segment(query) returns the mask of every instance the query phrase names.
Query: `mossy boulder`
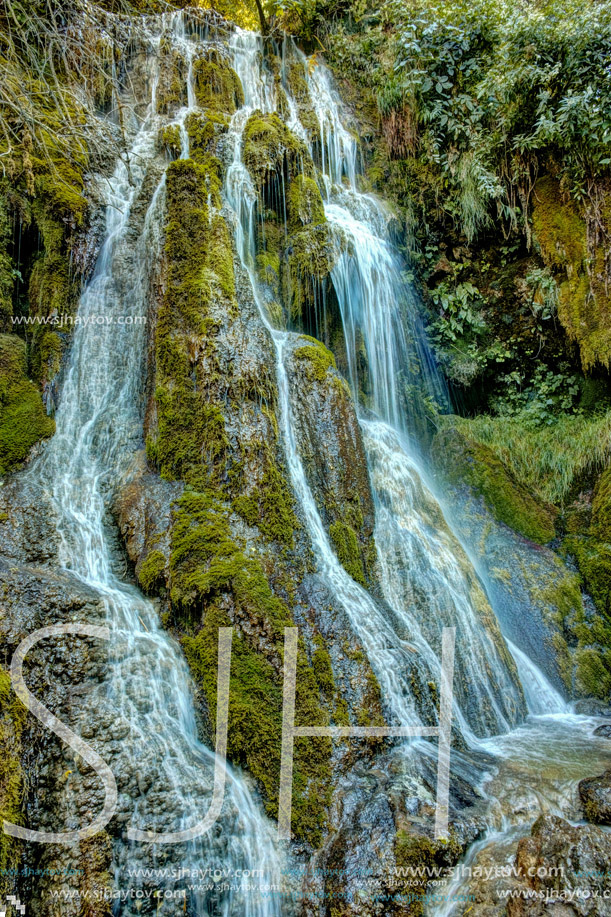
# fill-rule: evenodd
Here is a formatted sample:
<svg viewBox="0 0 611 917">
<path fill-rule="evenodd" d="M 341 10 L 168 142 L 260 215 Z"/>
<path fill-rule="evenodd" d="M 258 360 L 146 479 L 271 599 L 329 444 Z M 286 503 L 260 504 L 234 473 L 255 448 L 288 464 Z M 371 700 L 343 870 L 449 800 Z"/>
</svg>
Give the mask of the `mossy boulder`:
<svg viewBox="0 0 611 917">
<path fill-rule="evenodd" d="M 562 551 L 576 561 L 585 588 L 594 601 L 598 615 L 579 627 L 578 678 L 583 692 L 604 700 L 611 695 L 611 473 L 608 468 L 599 478 L 594 491 L 590 514 L 583 516 L 584 524 L 567 535 L 562 544 Z"/>
<path fill-rule="evenodd" d="M 320 124 L 312 102 L 308 84 L 305 66 L 301 60 L 289 60 L 282 70 L 285 84 L 296 105 L 301 123 L 311 137 L 315 137 L 320 131 Z"/>
<path fill-rule="evenodd" d="M 19 824 L 23 822 L 22 806 L 25 787 L 23 770 L 21 764 L 21 738 L 27 715 L 27 711 L 16 697 L 12 689 L 10 675 L 4 668 L 0 667 L 0 812 L 3 821 Z M 0 842 L 0 893 L 11 890 L 10 872 L 18 866 L 21 856 L 20 844 L 17 840 L 3 833 Z"/>
<path fill-rule="evenodd" d="M 54 420 L 46 414 L 40 391 L 27 375 L 25 342 L 15 335 L 0 335 L 0 473 L 5 474 L 17 467 L 26 460 L 32 447 L 40 440 L 53 434 L 55 429 Z"/>
<path fill-rule="evenodd" d="M 183 637 L 183 646 L 193 672 L 204 693 L 213 723 L 216 703 L 216 658 L 219 627 L 237 624 L 243 628 L 234 639 L 230 695 L 229 756 L 232 761 L 248 768 L 263 786 L 268 812 L 276 816 L 277 808 L 282 723 L 281 661 L 285 627 L 293 626 L 292 616 L 286 604 L 272 591 L 261 565 L 255 557 L 247 555 L 232 537 L 227 510 L 214 496 L 187 491 L 177 504 L 172 538 L 171 561 L 171 595 L 173 604 L 193 614 L 196 609 L 203 609 L 194 636 Z M 325 811 L 330 801 L 330 740 L 323 738 L 296 743 L 292 826 L 294 833 L 314 845 L 320 843 L 326 819 Z M 319 684 L 301 645 L 298 656 L 296 712 L 303 723 L 325 725 L 329 719 L 318 701 L 319 693 L 328 689 L 328 677 Z"/>
<path fill-rule="evenodd" d="M 579 212 L 576 206 L 561 190 L 557 181 L 550 176 L 545 176 L 536 183 L 533 196 L 533 226 L 543 259 L 559 276 L 558 316 L 569 337 L 578 343 L 584 371 L 592 370 L 597 364 L 608 368 L 611 363 L 611 304 L 609 296 L 604 246 L 592 244 L 588 237 L 586 220 Z M 611 225 L 611 193 L 606 192 L 600 216 L 607 225 Z"/>
<path fill-rule="evenodd" d="M 188 64 L 184 56 L 174 47 L 170 35 L 162 36 L 159 48 L 159 77 L 156 92 L 156 106 L 158 114 L 173 116 L 177 109 L 186 104 L 187 100 L 187 86 Z"/>
<path fill-rule="evenodd" d="M 327 223 L 311 224 L 291 235 L 284 259 L 281 264 L 281 283 L 283 299 L 289 317 L 297 327 L 310 327 L 317 304 L 323 301 L 325 291 L 330 287 L 330 273 L 340 257 L 342 240 L 335 230 Z"/>
<path fill-rule="evenodd" d="M 326 222 L 324 207 L 320 191 L 314 178 L 299 173 L 293 180 L 290 185 L 287 198 L 287 205 L 290 231 L 299 231 L 305 226 L 322 224 Z"/>
<path fill-rule="evenodd" d="M 374 509 L 366 459 L 355 409 L 349 386 L 337 371 L 333 355 L 321 342 L 306 336 L 296 336 L 291 344 L 290 357 L 287 363 L 292 408 L 298 446 L 310 486 L 338 558 L 349 574 L 362 585 L 370 584 L 374 575 L 375 547 L 373 539 Z"/>
<path fill-rule="evenodd" d="M 558 511 L 553 506 L 535 498 L 526 486 L 517 480 L 493 450 L 469 437 L 455 426 L 447 425 L 436 434 L 432 447 L 432 452 L 435 463 L 449 482 L 454 485 L 465 485 L 481 496 L 496 519 L 538 544 L 546 544 L 555 537 L 554 521 Z"/>
<path fill-rule="evenodd" d="M 236 72 L 232 69 L 227 60 L 213 51 L 210 57 L 197 59 L 193 64 L 193 71 L 195 83 L 195 93 L 198 105 L 203 109 L 229 114 L 233 114 L 244 102 L 244 92 L 239 78 Z"/>
<path fill-rule="evenodd" d="M 243 160 L 251 175 L 257 188 L 263 188 L 272 176 L 283 176 L 288 180 L 302 171 L 304 164 L 311 173 L 311 161 L 306 147 L 290 130 L 276 113 L 264 114 L 257 109 L 250 117 L 245 126 L 243 136 Z"/>
</svg>

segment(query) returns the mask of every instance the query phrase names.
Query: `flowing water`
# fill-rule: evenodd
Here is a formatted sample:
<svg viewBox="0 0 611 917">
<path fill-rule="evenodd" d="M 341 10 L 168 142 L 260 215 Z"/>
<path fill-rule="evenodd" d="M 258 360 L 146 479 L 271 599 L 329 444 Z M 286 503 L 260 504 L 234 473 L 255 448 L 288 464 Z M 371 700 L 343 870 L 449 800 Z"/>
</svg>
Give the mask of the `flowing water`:
<svg viewBox="0 0 611 917">
<path fill-rule="evenodd" d="M 444 392 L 419 326 L 413 296 L 402 279 L 400 262 L 389 239 L 387 210 L 375 197 L 358 190 L 358 150 L 353 135 L 343 124 L 341 103 L 324 66 L 303 65 L 321 130 L 310 150 L 320 165 L 319 178 L 327 219 L 347 243 L 332 273 L 346 341 L 349 377 L 355 396 L 362 390 L 357 353 L 359 337 L 365 344 L 370 391 L 360 418 L 376 506 L 376 539 L 382 588 L 388 605 L 382 609 L 346 575 L 332 550 L 309 487 L 293 433 L 288 385 L 283 360 L 292 335 L 269 326 L 277 351 L 281 417 L 290 477 L 316 551 L 318 570 L 345 609 L 368 654 L 392 716 L 406 724 L 418 717 L 403 674 L 407 662 L 405 650 L 416 652 L 426 671 L 438 678 L 439 636 L 443 625 L 456 625 L 458 640 L 454 721 L 473 751 L 486 751 L 498 760 L 497 773 L 480 788 L 488 796 L 491 833 L 483 844 L 502 859 L 515 834 L 544 811 L 575 817 L 575 786 L 580 777 L 602 771 L 610 763 L 605 741 L 596 740 L 583 747 L 594 726 L 588 718 L 573 716 L 567 703 L 523 651 L 500 637 L 492 610 L 465 551 L 450 530 L 419 457 L 409 440 L 410 406 L 404 384 L 405 369 L 415 363 L 426 391 L 442 401 Z M 245 87 L 245 107 L 232 121 L 233 158 L 226 183 L 226 200 L 237 216 L 238 251 L 249 273 L 265 321 L 265 307 L 254 273 L 256 192 L 241 159 L 241 133 L 252 110 L 273 111 L 276 106 L 273 84 L 262 68 L 260 39 L 240 32 L 233 41 L 234 65 Z M 301 139 L 309 140 L 285 81 L 290 111 L 289 125 Z M 283 57 L 300 54 L 285 47 Z M 445 904 L 438 913 L 451 913 Z"/>
<path fill-rule="evenodd" d="M 526 655 L 503 641 L 482 587 L 464 551 L 447 524 L 416 451 L 410 448 L 410 399 L 406 394 L 406 370 L 412 371 L 441 399 L 444 393 L 420 329 L 414 301 L 401 276 L 401 264 L 388 236 L 389 213 L 374 196 L 359 191 L 358 145 L 344 123 L 344 112 L 325 67 L 304 68 L 321 133 L 312 145 L 328 220 L 346 244 L 332 277 L 344 327 L 350 381 L 356 397 L 363 386 L 356 351 L 361 338 L 367 353 L 370 393 L 360 417 L 376 506 L 376 537 L 383 602 L 378 602 L 345 572 L 332 548 L 309 487 L 293 431 L 289 385 L 284 362 L 296 335 L 271 326 L 254 268 L 257 192 L 242 159 L 242 131 L 252 111 L 274 112 L 278 101 L 274 80 L 263 64 L 261 38 L 236 29 L 228 47 L 244 89 L 245 104 L 232 118 L 227 136 L 229 162 L 224 189 L 225 205 L 234 217 L 236 246 L 276 349 L 280 424 L 291 482 L 314 549 L 318 570 L 362 641 L 379 681 L 389 717 L 404 726 L 421 722 L 421 712 L 403 672 L 417 664 L 421 685 L 438 680 L 441 627 L 458 626 L 454 722 L 469 746 L 497 756 L 500 774 L 518 774 L 511 786 L 530 786 L 543 752 L 549 765 L 532 794 L 546 805 L 561 807 L 569 792 L 559 773 L 574 736 L 583 737 L 590 725 L 566 712 L 566 705 Z M 82 321 L 102 314 L 113 321 L 77 325 L 57 419 L 57 432 L 35 468 L 42 487 L 49 489 L 57 520 L 62 565 L 102 595 L 113 636 L 107 677 L 94 698 L 98 727 L 93 743 L 119 775 L 121 824 L 143 832 L 176 832 L 196 824 L 211 801 L 215 755 L 198 742 L 189 673 L 179 649 L 161 627 L 154 605 L 118 576 L 108 508 L 118 474 L 141 444 L 145 327 L 118 323 L 120 317 L 146 315 L 151 279 L 160 248 L 164 187 L 162 178 L 150 199 L 143 227 L 133 231 L 132 207 L 145 183 L 160 124 L 154 110 L 160 33 L 151 37 L 151 104 L 132 136 L 129 170 L 121 159 L 108 183 L 106 234 L 94 274 L 82 296 L 79 312 Z M 215 865 L 232 871 L 265 867 L 272 882 L 281 870 L 280 855 L 271 838 L 270 829 L 243 779 L 230 771 L 218 830 L 179 846 L 183 865 Z M 189 903 L 190 914 L 271 916 L 282 912 L 278 900 L 244 888 L 194 892 Z M 191 75 L 195 39 L 186 37 L 181 13 L 160 22 L 188 60 L 187 108 L 178 113 L 183 156 L 189 155 L 184 116 L 195 104 Z M 121 884 L 126 866 L 168 863 L 162 846 L 119 841 L 115 842 L 116 883 Z M 511 819 L 511 790 L 505 807 L 495 803 L 491 788 L 491 824 L 503 831 Z M 287 83 L 290 127 L 310 144 Z M 603 756 L 598 745 L 586 769 L 595 773 Z M 282 55 L 303 62 L 303 57 L 286 42 Z M 527 704 L 531 714 L 557 714 L 524 720 Z M 581 773 L 575 759 L 571 787 Z"/>
<path fill-rule="evenodd" d="M 185 881 L 173 881 L 170 868 L 222 870 L 233 882 L 190 892 L 175 904 L 176 913 L 273 917 L 280 912 L 278 902 L 234 878 L 236 870 L 266 869 L 267 879 L 277 880 L 280 863 L 269 827 L 242 778 L 228 770 L 225 799 L 217 828 L 176 847 L 150 843 L 149 833 L 183 832 L 201 820 L 211 805 L 215 755 L 198 741 L 189 669 L 179 648 L 161 626 L 155 606 L 134 587 L 121 581 L 113 563 L 114 549 L 107 509 L 114 485 L 136 449 L 141 448 L 145 326 L 136 322 L 138 316 L 147 316 L 152 270 L 159 256 L 164 207 L 164 183 L 161 179 L 150 201 L 143 227 L 134 229 L 132 211 L 154 156 L 160 124 L 155 109 L 158 56 L 153 35 L 150 62 L 151 102 L 141 124 L 135 130 L 128 156 L 119 160 L 107 186 L 105 236 L 95 270 L 81 298 L 68 369 L 56 421 L 56 433 L 35 470 L 43 488 L 49 489 L 60 538 L 60 563 L 97 592 L 103 599 L 112 636 L 107 678 L 92 699 L 90 716 L 96 727 L 94 743 L 117 777 L 119 792 L 118 818 L 122 826 L 141 833 L 141 841 L 128 843 L 123 836 L 115 844 L 114 870 L 117 887 L 147 885 L 137 868 L 162 867 L 154 887 L 185 887 Z M 181 17 L 173 17 L 171 39 L 191 55 L 194 50 L 185 41 Z M 164 913 L 170 913 L 170 905 L 164 902 Z M 177 115 L 181 125 L 187 112 Z M 121 913 L 131 913 L 129 902 Z M 187 95 L 193 106 L 192 88 Z"/>
</svg>

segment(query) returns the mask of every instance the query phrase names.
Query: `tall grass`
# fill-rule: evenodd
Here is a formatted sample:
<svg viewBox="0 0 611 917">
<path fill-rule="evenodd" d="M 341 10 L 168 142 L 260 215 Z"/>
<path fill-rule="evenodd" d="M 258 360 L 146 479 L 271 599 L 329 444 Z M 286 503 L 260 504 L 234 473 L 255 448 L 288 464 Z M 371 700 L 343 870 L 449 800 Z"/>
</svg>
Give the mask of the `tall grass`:
<svg viewBox="0 0 611 917">
<path fill-rule="evenodd" d="M 526 427 L 519 418 L 482 415 L 472 419 L 454 417 L 445 421 L 455 423 L 457 427 L 469 437 L 490 447 L 514 474 L 517 479 L 525 484 L 546 501 L 561 505 L 580 476 L 603 469 L 611 459 L 611 409 L 605 413 L 593 416 L 565 415 L 554 424 L 535 429 Z"/>
</svg>

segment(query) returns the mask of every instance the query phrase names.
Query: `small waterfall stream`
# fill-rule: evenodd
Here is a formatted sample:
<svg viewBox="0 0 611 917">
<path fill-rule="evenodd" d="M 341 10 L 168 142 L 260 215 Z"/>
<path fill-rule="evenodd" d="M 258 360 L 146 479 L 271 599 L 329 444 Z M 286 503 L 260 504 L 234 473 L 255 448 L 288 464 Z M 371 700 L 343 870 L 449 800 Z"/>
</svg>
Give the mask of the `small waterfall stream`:
<svg viewBox="0 0 611 917">
<path fill-rule="evenodd" d="M 134 233 L 131 221 L 133 205 L 142 190 L 160 126 L 155 110 L 159 34 L 151 36 L 151 102 L 142 123 L 136 127 L 128 155 L 120 159 L 107 185 L 105 236 L 93 275 L 81 297 L 69 365 L 56 418 L 57 432 L 34 470 L 43 491 L 49 490 L 60 540 L 60 563 L 103 597 L 112 637 L 107 676 L 90 701 L 90 723 L 95 723 L 94 743 L 117 777 L 119 792 L 118 813 L 121 825 L 144 832 L 178 832 L 196 824 L 205 815 L 212 797 L 215 755 L 198 740 L 190 676 L 183 654 L 161 625 L 156 607 L 134 587 L 122 581 L 115 568 L 108 507 L 113 487 L 143 438 L 141 413 L 146 325 L 134 321 L 147 314 L 151 275 L 160 253 L 164 211 L 164 179 L 160 180 L 152 196 L 142 230 Z M 237 870 L 260 870 L 263 863 L 268 880 L 278 881 L 280 862 L 269 826 L 244 781 L 228 768 L 225 800 L 217 829 L 177 848 L 116 840 L 114 866 L 117 887 L 186 887 L 176 869 L 220 869 L 230 880 L 223 888 L 203 883 L 173 905 L 164 900 L 164 913 L 207 915 L 277 917 L 280 901 L 234 878 Z M 191 44 L 185 42 L 181 15 L 171 17 L 172 39 L 192 56 Z M 188 109 L 181 110 L 177 118 L 182 126 Z M 194 104 L 193 88 L 189 89 L 189 107 Z M 132 914 L 129 901 L 121 913 Z M 167 29 L 167 17 L 157 24 Z M 160 872 L 147 873 L 154 865 Z"/>
<path fill-rule="evenodd" d="M 277 109 L 272 78 L 263 68 L 261 39 L 239 31 L 232 42 L 234 67 L 242 79 L 246 102 L 231 124 L 233 156 L 225 188 L 226 201 L 236 215 L 238 251 L 251 279 L 261 314 L 275 342 L 284 444 L 292 483 L 316 552 L 318 570 L 344 607 L 369 656 L 391 715 L 408 724 L 418 717 L 401 673 L 407 639 L 434 678 L 438 678 L 439 636 L 442 625 L 458 625 L 455 724 L 473 750 L 482 749 L 497 758 L 500 770 L 489 792 L 491 823 L 500 828 L 488 840 L 502 849 L 525 815 L 513 815 L 512 800 L 530 794 L 527 825 L 542 811 L 570 814 L 576 778 L 584 775 L 583 752 L 571 754 L 572 781 L 561 778 L 569 745 L 581 745 L 592 724 L 587 718 L 574 716 L 555 688 L 524 653 L 501 637 L 492 609 L 468 557 L 451 530 L 418 455 L 409 443 L 409 406 L 400 390 L 401 373 L 415 359 L 430 391 L 443 398 L 443 388 L 421 333 L 411 294 L 401 277 L 401 266 L 387 234 L 388 214 L 374 196 L 358 191 L 358 151 L 353 137 L 342 123 L 342 106 L 324 66 L 309 68 L 300 52 L 283 47 L 283 59 L 293 54 L 302 61 L 321 130 L 311 155 L 320 165 L 319 177 L 327 219 L 349 243 L 331 273 L 342 317 L 351 387 L 357 397 L 360 386 L 357 353 L 358 334 L 364 339 L 371 389 L 367 405 L 360 418 L 376 505 L 376 541 L 384 597 L 395 614 L 388 615 L 344 572 L 331 547 L 306 478 L 292 430 L 289 391 L 283 359 L 292 334 L 270 326 L 254 269 L 256 192 L 241 158 L 241 135 L 249 115 L 258 108 L 265 113 Z M 290 113 L 289 125 L 300 138 L 309 142 L 285 81 Z M 600 741 L 595 743 L 586 768 L 593 773 L 607 760 Z M 541 736 L 547 765 L 541 776 L 541 756 L 536 749 Z M 452 907 L 443 905 L 438 914 L 452 914 Z M 530 715 L 524 725 L 519 725 L 527 710 Z"/>
</svg>

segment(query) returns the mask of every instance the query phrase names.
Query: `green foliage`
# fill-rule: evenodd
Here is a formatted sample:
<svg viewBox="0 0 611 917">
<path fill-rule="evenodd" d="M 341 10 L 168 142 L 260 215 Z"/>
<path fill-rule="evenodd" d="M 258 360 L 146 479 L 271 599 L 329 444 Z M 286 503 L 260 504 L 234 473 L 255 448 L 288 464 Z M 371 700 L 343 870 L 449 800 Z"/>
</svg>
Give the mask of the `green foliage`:
<svg viewBox="0 0 611 917">
<path fill-rule="evenodd" d="M 454 418 L 456 425 L 466 436 L 490 448 L 511 471 L 514 477 L 528 487 L 543 500 L 559 505 L 573 494 L 581 479 L 603 469 L 611 458 L 611 411 L 600 415 L 590 416 L 563 416 L 553 425 L 534 428 L 522 422 L 520 417 L 495 417 L 484 415 L 469 419 Z"/>
<path fill-rule="evenodd" d="M 23 340 L 13 335 L 0 335 L 0 474 L 5 474 L 26 460 L 33 445 L 38 441 L 53 434 L 55 427 L 53 419 L 46 414 L 39 389 L 27 378 L 25 346 Z"/>
<path fill-rule="evenodd" d="M 437 464 L 443 471 L 450 482 L 458 485 L 466 483 L 482 496 L 495 518 L 537 543 L 544 544 L 552 540 L 555 534 L 555 511 L 553 507 L 536 499 L 528 487 L 513 475 L 509 466 L 502 462 L 495 452 L 482 443 L 467 437 L 465 424 L 460 422 L 452 427 L 447 420 L 433 442 L 433 455 Z"/>
</svg>

